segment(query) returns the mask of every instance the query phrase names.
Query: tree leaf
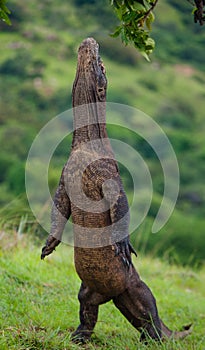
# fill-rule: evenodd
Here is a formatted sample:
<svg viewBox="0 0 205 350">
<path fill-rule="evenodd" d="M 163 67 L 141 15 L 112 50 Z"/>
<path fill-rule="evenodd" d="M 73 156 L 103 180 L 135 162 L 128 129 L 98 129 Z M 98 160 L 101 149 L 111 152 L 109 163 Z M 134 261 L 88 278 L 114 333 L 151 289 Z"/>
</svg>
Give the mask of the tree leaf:
<svg viewBox="0 0 205 350">
<path fill-rule="evenodd" d="M 12 13 L 10 11 L 5 4 L 6 2 L 6 0 L 0 0 L 0 19 L 5 22 L 9 25 L 11 25 L 11 22 L 8 16 L 8 14 Z"/>
<path fill-rule="evenodd" d="M 140 51 L 141 55 L 149 62 L 151 61 L 148 55 L 145 51 Z"/>
<path fill-rule="evenodd" d="M 151 24 L 152 24 L 155 18 L 154 14 L 152 13 L 154 12 L 150 12 L 149 16 L 146 18 L 146 25 L 149 31 L 151 31 L 152 27 L 151 29 Z"/>
<path fill-rule="evenodd" d="M 118 37 L 120 34 L 122 30 L 122 26 L 118 26 L 118 28 L 117 26 L 114 32 L 115 33 L 111 33 L 110 36 L 116 38 L 114 37 Z"/>
</svg>

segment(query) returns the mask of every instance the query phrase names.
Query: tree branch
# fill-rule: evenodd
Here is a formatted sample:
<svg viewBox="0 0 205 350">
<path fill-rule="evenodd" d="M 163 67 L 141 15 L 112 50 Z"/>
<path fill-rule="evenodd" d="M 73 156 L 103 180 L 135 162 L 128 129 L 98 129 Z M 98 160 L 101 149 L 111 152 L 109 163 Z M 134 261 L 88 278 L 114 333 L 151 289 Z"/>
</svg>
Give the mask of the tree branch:
<svg viewBox="0 0 205 350">
<path fill-rule="evenodd" d="M 157 4 L 158 0 L 155 0 L 155 2 L 153 2 L 150 8 L 146 13 L 143 19 L 144 23 L 145 22 L 149 15 L 153 10 Z"/>
<path fill-rule="evenodd" d="M 205 20 L 204 11 L 205 0 L 193 0 L 195 1 L 196 9 L 194 13 L 194 21 L 195 23 L 199 22 L 200 25 L 203 25 Z"/>
</svg>

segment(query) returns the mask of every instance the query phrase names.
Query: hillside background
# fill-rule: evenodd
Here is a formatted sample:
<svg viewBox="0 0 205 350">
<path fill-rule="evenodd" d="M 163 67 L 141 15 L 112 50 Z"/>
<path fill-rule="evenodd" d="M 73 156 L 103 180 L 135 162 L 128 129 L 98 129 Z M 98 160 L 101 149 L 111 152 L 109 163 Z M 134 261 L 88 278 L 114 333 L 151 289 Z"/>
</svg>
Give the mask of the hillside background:
<svg viewBox="0 0 205 350">
<path fill-rule="evenodd" d="M 153 37 L 156 41 L 156 48 L 149 64 L 131 47 L 124 47 L 119 40 L 110 38 L 108 33 L 112 33 L 117 22 L 108 2 L 101 0 L 84 1 L 74 0 L 63 2 L 59 0 L 34 0 L 19 2 L 9 0 L 8 5 L 12 13 L 11 17 L 12 27 L 0 24 L 1 47 L 0 64 L 0 94 L 1 98 L 0 117 L 0 219 L 1 231 L 5 230 L 9 232 L 15 230 L 44 238 L 45 232 L 37 226 L 28 206 L 25 193 L 24 170 L 27 155 L 32 142 L 39 130 L 56 115 L 71 107 L 71 91 L 76 69 L 76 55 L 79 44 L 85 37 L 92 36 L 99 42 L 101 55 L 105 64 L 109 83 L 108 94 L 108 101 L 122 103 L 138 108 L 153 118 L 167 134 L 175 150 L 180 168 L 180 190 L 179 197 L 174 213 L 169 221 L 160 232 L 154 235 L 150 233 L 150 228 L 160 205 L 163 192 L 163 177 L 160 165 L 154 153 L 145 141 L 122 129 L 109 128 L 109 136 L 120 139 L 136 148 L 148 165 L 151 173 L 154 186 L 154 195 L 149 215 L 137 231 L 132 234 L 131 239 L 137 251 L 159 255 L 169 261 L 196 267 L 204 263 L 205 255 L 205 241 L 204 237 L 205 215 L 205 198 L 204 185 L 205 163 L 205 143 L 204 139 L 205 127 L 205 76 L 204 53 L 205 29 L 193 23 L 190 4 L 186 1 L 168 0 L 159 2 L 155 13 L 156 20 L 153 26 Z M 62 167 L 68 156 L 69 140 L 61 143 L 55 153 L 49 171 L 49 182 L 52 193 L 56 188 Z M 132 181 L 123 167 L 121 171 L 128 198 L 132 197 Z"/>
</svg>

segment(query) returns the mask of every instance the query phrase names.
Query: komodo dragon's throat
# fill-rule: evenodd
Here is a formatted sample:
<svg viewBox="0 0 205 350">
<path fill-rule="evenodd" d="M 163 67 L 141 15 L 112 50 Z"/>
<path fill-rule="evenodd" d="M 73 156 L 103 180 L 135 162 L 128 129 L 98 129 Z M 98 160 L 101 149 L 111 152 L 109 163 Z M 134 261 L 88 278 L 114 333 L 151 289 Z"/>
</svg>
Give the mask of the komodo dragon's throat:
<svg viewBox="0 0 205 350">
<path fill-rule="evenodd" d="M 107 137 L 105 119 L 106 82 L 105 69 L 98 53 L 98 45 L 94 39 L 88 37 L 79 47 L 77 72 L 73 87 L 74 131 L 71 154 L 63 170 L 55 196 L 52 212 L 51 231 L 41 255 L 42 259 L 53 251 L 60 242 L 63 230 L 67 220 L 71 215 L 73 224 L 75 245 L 74 251 L 76 270 L 82 281 L 79 293 L 80 309 L 80 324 L 73 335 L 73 339 L 82 342 L 89 339 L 97 321 L 99 305 L 112 300 L 120 311 L 141 334 L 141 340 L 150 337 L 157 340 L 168 337 L 182 338 L 191 332 L 188 328 L 180 332 L 175 332 L 168 329 L 159 318 L 155 299 L 147 285 L 141 280 L 132 262 L 131 255 L 134 251 L 130 244 L 128 232 L 129 220 L 129 212 L 127 200 L 120 177 L 117 164 L 114 158 L 110 143 Z"/>
</svg>

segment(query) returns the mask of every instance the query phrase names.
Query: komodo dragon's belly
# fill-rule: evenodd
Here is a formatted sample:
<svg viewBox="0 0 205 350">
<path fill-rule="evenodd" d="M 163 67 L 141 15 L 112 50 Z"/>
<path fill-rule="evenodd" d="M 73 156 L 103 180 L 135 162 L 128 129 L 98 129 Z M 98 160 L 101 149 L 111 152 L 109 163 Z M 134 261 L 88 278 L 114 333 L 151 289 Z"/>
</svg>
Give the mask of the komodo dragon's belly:
<svg viewBox="0 0 205 350">
<path fill-rule="evenodd" d="M 118 295 L 124 291 L 126 287 L 127 279 L 128 275 L 126 270 L 120 257 L 115 255 L 114 246 L 106 246 L 108 247 L 96 248 L 83 248 L 75 247 L 75 264 L 76 270 L 79 276 L 84 283 L 94 291 L 109 296 L 114 296 Z"/>
<path fill-rule="evenodd" d="M 76 271 L 83 282 L 94 291 L 109 296 L 113 296 L 118 295 L 124 291 L 126 287 L 128 275 L 127 271 L 120 256 L 116 256 L 114 245 L 112 245 L 110 241 L 112 234 L 112 230 L 109 212 L 105 210 L 99 213 L 91 213 L 83 211 L 72 203 L 72 217 L 74 234 L 75 248 L 74 250 Z"/>
</svg>

